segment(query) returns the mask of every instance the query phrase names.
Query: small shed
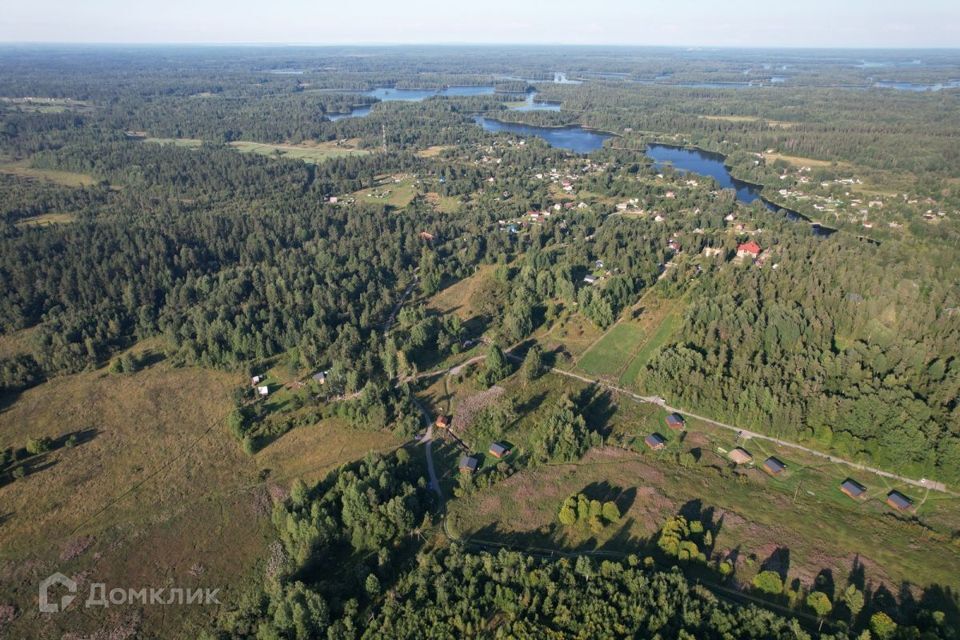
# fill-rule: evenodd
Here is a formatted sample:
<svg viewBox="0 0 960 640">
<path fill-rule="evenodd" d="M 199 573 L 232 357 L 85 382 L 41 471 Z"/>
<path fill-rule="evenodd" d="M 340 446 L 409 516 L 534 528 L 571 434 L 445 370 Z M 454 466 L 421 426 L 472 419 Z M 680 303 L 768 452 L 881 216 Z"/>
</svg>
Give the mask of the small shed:
<svg viewBox="0 0 960 640">
<path fill-rule="evenodd" d="M 737 447 L 729 452 L 728 457 L 731 460 L 736 464 L 744 464 L 751 463 L 753 459 L 752 455 L 747 451 L 741 447 Z"/>
<path fill-rule="evenodd" d="M 445 429 L 449 428 L 450 420 L 448 416 L 444 415 L 440 415 L 436 417 L 435 426 L 438 428 Z"/>
<path fill-rule="evenodd" d="M 866 487 L 852 479 L 848 478 L 840 484 L 840 490 L 845 494 L 854 499 L 861 499 L 865 498 L 867 489 Z"/>
<path fill-rule="evenodd" d="M 257 392 L 259 396 L 267 396 L 269 393 L 269 387 L 264 385 L 262 386 L 258 386 L 257 388 Z"/>
<path fill-rule="evenodd" d="M 505 445 L 495 442 L 490 445 L 489 452 L 494 458 L 501 459 L 509 454 L 509 450 Z"/>
<path fill-rule="evenodd" d="M 677 430 L 681 430 L 684 428 L 685 422 L 682 416 L 677 413 L 672 413 L 666 416 L 666 421 L 667 425 L 672 429 Z"/>
<path fill-rule="evenodd" d="M 478 459 L 474 457 L 463 455 L 459 461 L 459 472 L 467 474 L 471 474 L 477 470 L 478 466 Z"/>
<path fill-rule="evenodd" d="M 263 376 L 261 375 L 256 375 L 251 378 L 251 386 L 256 386 L 263 380 Z"/>
<path fill-rule="evenodd" d="M 902 511 L 908 511 L 913 509 L 913 504 L 912 500 L 903 494 L 895 490 L 891 490 L 887 496 L 886 503 L 895 509 Z"/>
<path fill-rule="evenodd" d="M 592 275 L 588 275 L 583 278 L 583 282 L 584 282 L 591 285 L 596 283 L 597 281 L 597 277 Z"/>
<path fill-rule="evenodd" d="M 653 433 L 645 437 L 644 442 L 649 448 L 655 451 L 661 450 L 665 447 L 666 441 L 664 437 L 657 433 Z"/>
<path fill-rule="evenodd" d="M 764 461 L 762 465 L 762 470 L 773 476 L 778 476 L 784 473 L 786 469 L 786 465 L 781 461 L 775 457 L 771 456 Z"/>
</svg>

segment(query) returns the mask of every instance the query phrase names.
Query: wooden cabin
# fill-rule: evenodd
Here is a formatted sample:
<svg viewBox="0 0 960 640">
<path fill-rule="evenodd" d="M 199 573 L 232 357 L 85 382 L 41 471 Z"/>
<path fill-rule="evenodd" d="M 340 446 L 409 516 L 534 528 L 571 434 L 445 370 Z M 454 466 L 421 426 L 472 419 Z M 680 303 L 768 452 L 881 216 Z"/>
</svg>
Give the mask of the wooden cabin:
<svg viewBox="0 0 960 640">
<path fill-rule="evenodd" d="M 866 487 L 852 479 L 849 478 L 840 484 L 840 490 L 845 494 L 854 499 L 862 499 L 866 497 Z"/>
<path fill-rule="evenodd" d="M 753 459 L 752 455 L 747 451 L 740 447 L 732 449 L 728 454 L 728 458 L 736 464 L 744 464 L 751 463 Z"/>
</svg>

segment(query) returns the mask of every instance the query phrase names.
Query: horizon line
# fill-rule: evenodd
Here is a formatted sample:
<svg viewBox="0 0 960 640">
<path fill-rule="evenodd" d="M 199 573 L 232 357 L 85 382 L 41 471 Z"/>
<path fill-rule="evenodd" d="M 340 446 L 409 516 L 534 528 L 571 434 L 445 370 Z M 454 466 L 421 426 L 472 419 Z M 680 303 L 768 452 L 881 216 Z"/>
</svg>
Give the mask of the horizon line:
<svg viewBox="0 0 960 640">
<path fill-rule="evenodd" d="M 439 42 L 378 42 L 374 41 L 329 43 L 272 41 L 256 42 L 231 41 L 227 42 L 206 41 L 58 41 L 0 40 L 0 46 L 66 46 L 111 47 L 127 46 L 140 47 L 277 47 L 331 48 L 340 47 L 449 47 L 465 46 L 488 47 L 585 47 L 672 49 L 694 50 L 698 49 L 803 50 L 884 51 L 960 51 L 960 46 L 881 45 L 786 45 L 670 44 L 606 43 L 522 42 L 443 41 Z"/>
</svg>

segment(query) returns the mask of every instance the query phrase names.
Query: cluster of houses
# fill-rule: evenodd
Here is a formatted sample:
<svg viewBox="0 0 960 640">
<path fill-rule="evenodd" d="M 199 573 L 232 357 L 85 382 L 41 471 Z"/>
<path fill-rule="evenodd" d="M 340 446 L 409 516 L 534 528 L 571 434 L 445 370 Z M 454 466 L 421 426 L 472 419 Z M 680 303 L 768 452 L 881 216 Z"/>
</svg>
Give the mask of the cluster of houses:
<svg viewBox="0 0 960 640">
<path fill-rule="evenodd" d="M 466 453 L 460 457 L 458 465 L 460 473 L 467 474 L 474 474 L 479 468 L 480 461 L 478 457 Z M 507 444 L 498 442 L 492 442 L 488 449 L 488 453 L 494 458 L 499 460 L 507 457 L 510 453 L 510 449 Z M 450 430 L 451 421 L 449 417 L 445 415 L 439 415 L 436 419 L 434 424 L 438 429 Z M 461 442 L 461 446 L 465 449 L 465 445 Z"/>
<path fill-rule="evenodd" d="M 270 391 L 268 386 L 264 384 L 266 376 L 264 375 L 255 375 L 251 377 L 251 384 L 257 397 L 264 397 L 268 396 Z"/>
<path fill-rule="evenodd" d="M 886 504 L 899 511 L 912 511 L 914 507 L 911 499 L 899 491 L 892 490 L 887 493 Z M 858 500 L 864 500 L 867 495 L 867 487 L 848 477 L 840 485 L 840 491 L 851 498 Z M 774 456 L 766 458 L 760 466 L 761 470 L 773 477 L 784 477 L 787 467 L 785 463 Z M 745 448 L 737 446 L 728 452 L 726 457 L 737 465 L 745 465 L 753 463 L 754 458 Z M 644 442 L 647 447 L 654 451 L 665 449 L 667 439 L 659 433 L 655 432 L 645 436 Z M 671 430 L 682 431 L 685 427 L 684 417 L 676 413 L 671 413 L 666 418 L 666 424 Z"/>
</svg>

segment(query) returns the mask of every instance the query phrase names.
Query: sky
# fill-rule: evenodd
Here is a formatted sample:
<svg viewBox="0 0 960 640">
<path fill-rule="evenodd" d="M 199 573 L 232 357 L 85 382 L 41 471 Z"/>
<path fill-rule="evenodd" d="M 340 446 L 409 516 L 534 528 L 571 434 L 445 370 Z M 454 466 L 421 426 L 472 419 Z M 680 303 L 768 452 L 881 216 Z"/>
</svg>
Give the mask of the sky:
<svg viewBox="0 0 960 640">
<path fill-rule="evenodd" d="M 443 0 L 0 0 L 0 42 L 161 43 L 279 43 L 323 45 L 452 43 L 603 44 L 674 46 L 912 48 L 943 47 L 960 48 L 960 0 L 549 0 L 477 0 L 470 2 Z"/>
</svg>

